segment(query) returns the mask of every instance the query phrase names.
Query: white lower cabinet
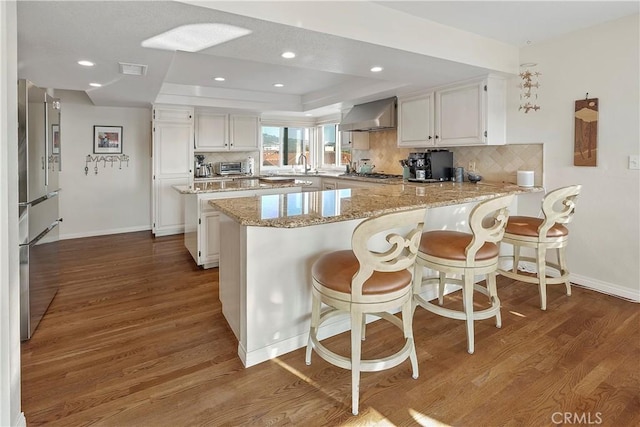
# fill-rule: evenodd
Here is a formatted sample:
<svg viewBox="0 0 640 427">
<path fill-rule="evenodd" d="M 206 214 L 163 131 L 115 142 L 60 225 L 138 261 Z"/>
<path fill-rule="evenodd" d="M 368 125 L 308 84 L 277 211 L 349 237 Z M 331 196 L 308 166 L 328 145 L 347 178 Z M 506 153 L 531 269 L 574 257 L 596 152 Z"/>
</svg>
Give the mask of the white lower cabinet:
<svg viewBox="0 0 640 427">
<path fill-rule="evenodd" d="M 315 176 L 306 176 L 303 178 L 299 178 L 304 181 L 311 182 L 311 185 L 309 186 L 302 187 L 302 191 L 305 192 L 321 191 L 322 189 L 322 178 Z"/>
<path fill-rule="evenodd" d="M 283 188 L 273 188 L 252 190 L 189 194 L 184 195 L 185 200 L 184 207 L 185 226 L 184 243 L 198 266 L 205 268 L 218 267 L 221 243 L 219 226 L 220 212 L 209 204 L 209 200 L 230 198 L 251 197 L 259 195 L 278 194 L 301 192 L 301 187 L 287 187 Z"/>
<path fill-rule="evenodd" d="M 335 180 L 322 179 L 322 189 L 325 190 L 330 190 L 337 189 L 337 181 Z"/>
<path fill-rule="evenodd" d="M 201 216 L 201 228 L 203 231 L 201 241 L 199 257 L 202 259 L 202 264 L 205 268 L 209 268 L 208 266 L 213 264 L 217 265 L 220 253 L 220 230 L 219 232 L 220 214 L 218 211 L 213 210 L 208 212 L 203 212 Z"/>
</svg>

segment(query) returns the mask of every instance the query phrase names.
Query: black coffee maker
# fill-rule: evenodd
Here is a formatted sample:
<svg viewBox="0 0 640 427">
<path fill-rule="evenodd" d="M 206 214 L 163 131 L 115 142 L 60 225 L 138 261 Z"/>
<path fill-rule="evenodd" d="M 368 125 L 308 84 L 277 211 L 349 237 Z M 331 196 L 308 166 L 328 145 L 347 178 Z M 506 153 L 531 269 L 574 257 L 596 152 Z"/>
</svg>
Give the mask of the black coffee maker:
<svg viewBox="0 0 640 427">
<path fill-rule="evenodd" d="M 451 180 L 453 172 L 453 153 L 447 150 L 433 150 L 425 152 L 418 152 L 410 153 L 407 161 L 410 171 L 411 178 L 418 179 L 422 179 L 440 181 L 447 181 Z"/>
</svg>

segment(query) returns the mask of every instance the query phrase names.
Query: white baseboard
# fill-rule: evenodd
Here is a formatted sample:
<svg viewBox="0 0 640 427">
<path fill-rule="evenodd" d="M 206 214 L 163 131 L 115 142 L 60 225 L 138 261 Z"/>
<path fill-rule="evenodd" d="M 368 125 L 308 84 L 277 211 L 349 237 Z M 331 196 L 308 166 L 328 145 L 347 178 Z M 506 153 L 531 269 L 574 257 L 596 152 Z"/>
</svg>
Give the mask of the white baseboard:
<svg viewBox="0 0 640 427">
<path fill-rule="evenodd" d="M 577 274 L 570 273 L 570 282 L 579 286 L 598 292 L 636 302 L 640 302 L 640 288 L 634 290 L 629 288 L 595 279 Z M 534 263 L 521 261 L 520 264 L 519 269 L 526 272 L 533 273 L 537 271 Z M 552 277 L 556 277 L 560 274 L 556 270 L 550 269 L 548 271 L 548 275 Z M 511 269 L 511 266 L 505 264 L 503 268 Z"/>
<path fill-rule="evenodd" d="M 20 413 L 17 417 L 17 418 L 12 425 L 15 427 L 27 427 L 27 424 L 24 412 L 20 412 Z"/>
<path fill-rule="evenodd" d="M 587 277 L 575 274 L 570 274 L 570 281 L 582 287 L 602 293 L 622 298 L 638 303 L 640 302 L 640 289 L 633 289 Z"/>
<path fill-rule="evenodd" d="M 169 228 L 162 230 L 156 230 L 154 234 L 157 237 L 172 235 L 177 234 L 183 234 L 184 232 L 185 226 L 180 226 L 182 227 L 177 227 Z"/>
<path fill-rule="evenodd" d="M 138 226 L 136 227 L 131 227 L 112 229 L 104 230 L 90 231 L 79 233 L 70 233 L 60 234 L 59 239 L 62 240 L 80 238 L 101 236 L 104 235 L 108 235 L 126 233 L 151 230 L 151 226 Z"/>
</svg>

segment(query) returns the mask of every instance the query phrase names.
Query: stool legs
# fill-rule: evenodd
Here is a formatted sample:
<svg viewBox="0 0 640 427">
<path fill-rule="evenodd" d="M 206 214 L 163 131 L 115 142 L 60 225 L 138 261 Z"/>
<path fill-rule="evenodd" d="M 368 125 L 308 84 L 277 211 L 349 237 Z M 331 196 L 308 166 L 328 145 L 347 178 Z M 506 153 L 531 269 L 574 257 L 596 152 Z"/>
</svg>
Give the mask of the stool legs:
<svg viewBox="0 0 640 427">
<path fill-rule="evenodd" d="M 413 330 L 412 321 L 414 305 L 413 304 L 413 299 L 409 299 L 402 307 L 402 318 L 404 334 L 405 338 L 413 344 L 411 344 L 412 348 L 410 354 L 410 359 L 412 367 L 412 378 L 417 379 L 419 374 L 418 373 L 418 362 L 413 335 Z"/>
<path fill-rule="evenodd" d="M 466 319 L 465 318 L 468 342 L 468 354 L 474 354 L 474 323 L 473 304 L 474 282 L 474 274 L 464 274 L 464 282 L 462 290 L 463 294 L 463 307 Z"/>
<path fill-rule="evenodd" d="M 497 294 L 496 273 L 495 272 L 491 273 L 488 273 L 486 279 L 487 285 L 487 289 L 489 294 L 489 298 L 492 305 L 500 306 L 500 301 Z M 501 329 L 501 313 L 499 309 L 495 314 L 496 320 L 496 327 Z"/>
<path fill-rule="evenodd" d="M 565 247 L 557 248 L 557 253 L 558 261 L 560 268 L 560 273 L 562 277 L 566 276 L 566 281 L 564 282 L 566 287 L 566 292 L 567 296 L 571 296 L 571 287 L 569 279 L 569 273 L 566 261 Z"/>
<path fill-rule="evenodd" d="M 319 324 L 321 308 L 321 299 L 314 296 L 312 300 L 311 329 L 308 341 L 306 352 L 305 363 L 310 366 L 311 360 L 311 356 L 313 347 L 312 340 L 312 336 L 317 336 Z"/>
<path fill-rule="evenodd" d="M 513 265 L 512 270 L 514 274 L 518 274 L 518 270 L 520 255 L 520 246 L 516 245 L 513 245 Z"/>
<path fill-rule="evenodd" d="M 446 273 L 442 272 L 441 271 L 439 275 L 438 294 L 438 299 L 439 305 L 442 305 L 443 303 L 445 287 L 446 277 Z"/>
<path fill-rule="evenodd" d="M 357 310 L 352 309 L 351 314 L 351 365 L 352 387 L 352 411 L 353 415 L 358 415 L 359 407 L 359 393 L 360 371 L 361 348 L 362 332 L 362 313 Z"/>
<path fill-rule="evenodd" d="M 539 288 L 541 307 L 542 310 L 546 310 L 546 304 L 547 300 L 546 291 L 546 249 L 543 245 L 539 245 L 537 249 L 537 257 L 536 261 L 537 265 L 537 269 Z"/>
</svg>

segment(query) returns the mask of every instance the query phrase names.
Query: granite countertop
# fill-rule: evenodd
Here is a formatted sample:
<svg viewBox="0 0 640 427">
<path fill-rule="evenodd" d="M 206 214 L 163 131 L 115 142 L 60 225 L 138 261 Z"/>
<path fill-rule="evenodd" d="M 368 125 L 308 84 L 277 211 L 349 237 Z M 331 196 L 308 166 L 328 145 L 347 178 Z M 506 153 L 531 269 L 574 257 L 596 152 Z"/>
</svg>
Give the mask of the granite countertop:
<svg viewBox="0 0 640 427">
<path fill-rule="evenodd" d="M 173 188 L 182 194 L 198 194 L 219 192 L 238 191 L 258 189 L 297 187 L 303 187 L 312 185 L 311 181 L 305 181 L 301 179 L 293 179 L 292 182 L 263 182 L 258 178 L 250 179 L 242 178 L 240 179 L 214 180 L 212 181 L 197 181 L 190 185 L 174 185 Z"/>
<path fill-rule="evenodd" d="M 375 215 L 417 208 L 446 206 L 483 200 L 509 194 L 519 194 L 545 191 L 542 187 L 519 187 L 513 184 L 491 183 L 462 183 L 445 182 L 441 183 L 421 184 L 409 183 L 379 186 L 371 189 L 357 188 L 271 195 L 215 200 L 208 201 L 213 206 L 242 225 L 249 226 L 292 228 L 371 217 Z"/>
</svg>

